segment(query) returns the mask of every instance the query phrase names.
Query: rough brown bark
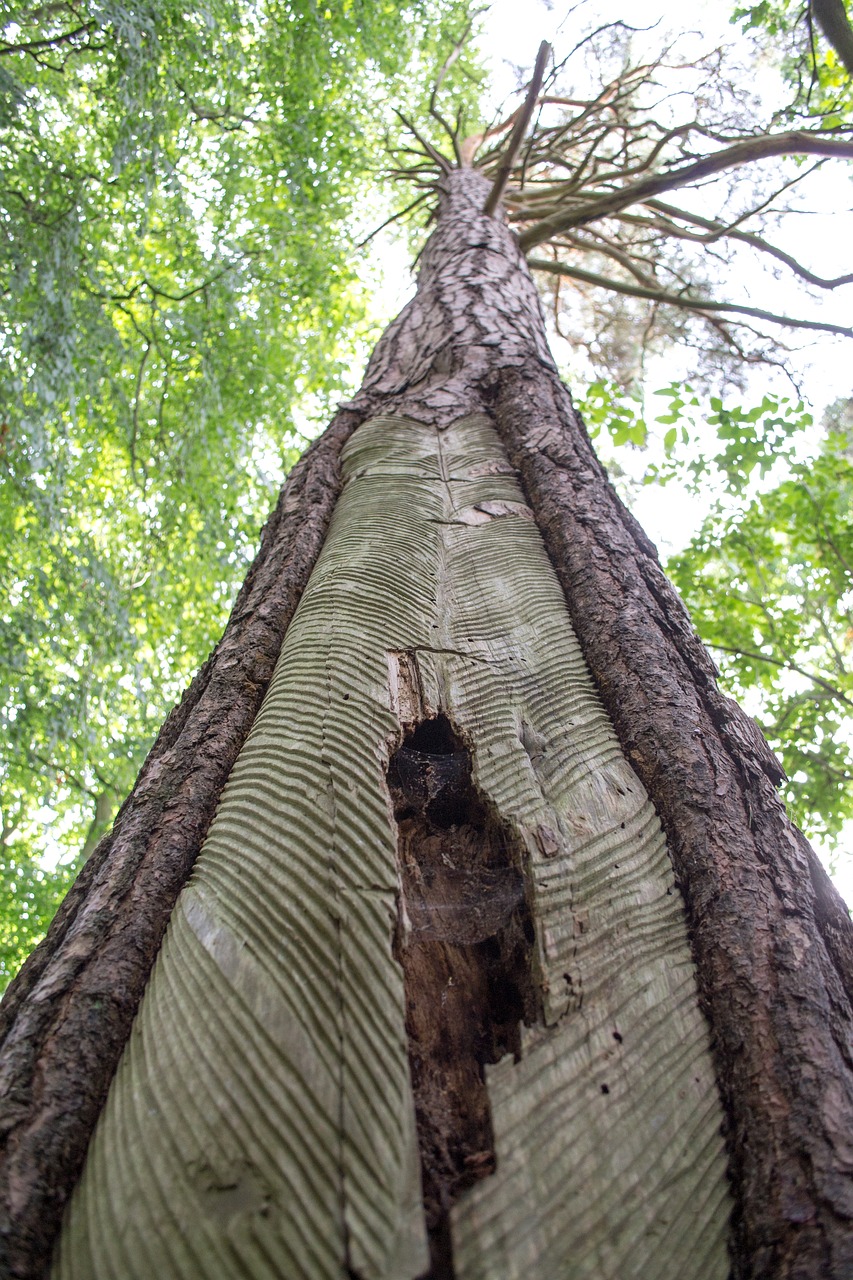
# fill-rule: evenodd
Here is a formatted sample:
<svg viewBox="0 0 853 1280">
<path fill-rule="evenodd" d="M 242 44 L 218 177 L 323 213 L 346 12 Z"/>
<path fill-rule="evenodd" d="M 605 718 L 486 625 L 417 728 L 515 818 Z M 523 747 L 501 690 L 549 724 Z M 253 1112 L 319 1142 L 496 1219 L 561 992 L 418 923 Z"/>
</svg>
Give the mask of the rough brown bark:
<svg viewBox="0 0 853 1280">
<path fill-rule="evenodd" d="M 491 411 L 517 468 L 564 589 L 579 637 L 622 744 L 661 813 L 688 910 L 702 993 L 713 1028 L 718 1076 L 730 1127 L 731 1170 L 737 1204 L 735 1268 L 738 1277 L 845 1278 L 853 1267 L 851 1192 L 853 1101 L 850 920 L 799 833 L 788 823 L 774 790 L 779 770 L 751 721 L 716 690 L 713 669 L 647 540 L 618 501 L 594 455 L 548 352 L 538 300 L 516 241 L 503 224 L 480 213 L 489 186 L 476 172 L 461 170 L 445 176 L 438 226 L 423 256 L 418 294 L 385 334 L 371 360 L 363 388 L 301 464 L 286 488 L 221 644 L 165 727 L 115 828 L 93 857 L 50 933 L 6 998 L 0 1071 L 8 1096 L 2 1169 L 4 1275 L 33 1280 L 43 1273 L 51 1243 L 177 893 L 186 880 L 227 776 L 264 693 L 286 627 L 319 549 L 338 492 L 338 449 L 359 421 L 379 413 L 406 414 L 438 426 L 474 412 Z"/>
</svg>

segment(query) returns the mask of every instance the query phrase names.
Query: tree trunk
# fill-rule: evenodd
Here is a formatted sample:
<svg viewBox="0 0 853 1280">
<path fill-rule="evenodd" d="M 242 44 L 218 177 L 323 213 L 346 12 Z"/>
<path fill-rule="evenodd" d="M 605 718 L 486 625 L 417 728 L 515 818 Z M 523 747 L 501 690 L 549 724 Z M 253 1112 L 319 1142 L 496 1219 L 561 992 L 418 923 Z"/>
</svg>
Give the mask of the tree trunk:
<svg viewBox="0 0 853 1280">
<path fill-rule="evenodd" d="M 853 969 L 849 916 L 774 793 L 780 770 L 751 721 L 716 690 L 713 668 L 644 536 L 610 489 L 548 353 L 539 303 L 516 240 L 500 221 L 481 215 L 487 183 L 464 168 L 444 177 L 438 226 L 424 254 L 417 295 L 380 340 L 361 390 L 290 476 L 222 642 L 162 731 L 131 796 L 4 1002 L 3 1274 L 29 1280 L 45 1274 L 63 1210 L 90 1149 L 56 1252 L 56 1277 L 386 1277 L 725 1277 L 846 1277 L 853 1267 L 851 1000 Z"/>
</svg>

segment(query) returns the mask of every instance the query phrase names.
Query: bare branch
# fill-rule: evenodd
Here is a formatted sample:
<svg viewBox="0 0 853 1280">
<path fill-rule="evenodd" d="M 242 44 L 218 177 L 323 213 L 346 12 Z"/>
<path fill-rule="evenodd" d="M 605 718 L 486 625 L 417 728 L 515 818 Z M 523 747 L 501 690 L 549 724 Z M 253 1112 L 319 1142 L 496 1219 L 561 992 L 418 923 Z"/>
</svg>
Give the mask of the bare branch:
<svg viewBox="0 0 853 1280">
<path fill-rule="evenodd" d="M 759 309 L 738 304 L 718 302 L 663 291 L 612 279 L 583 269 L 558 262 L 541 259 L 529 259 L 528 264 L 531 268 L 563 276 L 617 292 L 697 312 L 723 312 L 739 314 L 768 321 L 786 327 L 821 331 L 847 337 L 853 337 L 853 328 L 836 325 L 826 322 L 800 320 Z"/>
<path fill-rule="evenodd" d="M 367 244 L 386 227 L 403 218 L 424 202 L 427 198 L 429 192 L 424 192 L 402 210 L 393 214 L 386 219 L 367 236 L 356 245 L 356 248 L 362 248 Z"/>
<path fill-rule="evenodd" d="M 438 110 L 436 104 L 438 92 L 451 68 L 458 59 L 469 37 L 473 24 L 480 15 L 485 12 L 487 8 L 483 7 L 474 11 L 464 28 L 462 34 L 451 50 L 438 74 L 436 81 L 432 89 L 429 102 L 429 112 L 442 127 L 448 135 L 452 144 L 458 165 L 462 167 L 464 163 L 458 140 L 458 127 L 454 130 Z"/>
<path fill-rule="evenodd" d="M 530 120 L 535 109 L 546 65 L 551 52 L 551 46 L 544 40 L 540 45 L 533 73 L 525 100 L 507 144 L 505 155 L 484 206 L 484 215 L 492 217 L 508 183 L 513 164 L 520 148 Z"/>
<path fill-rule="evenodd" d="M 853 143 L 827 137 L 825 133 L 812 133 L 802 130 L 792 130 L 784 133 L 753 136 L 689 163 L 609 192 L 592 193 L 567 210 L 555 209 L 552 214 L 526 230 L 519 238 L 521 247 L 526 251 L 564 231 L 616 213 L 634 204 L 644 202 L 666 191 L 694 184 L 704 179 L 748 163 L 777 156 L 810 154 L 830 157 L 853 158 Z"/>
<path fill-rule="evenodd" d="M 395 109 L 395 113 L 422 147 L 424 153 L 444 172 L 451 172 L 452 166 L 448 159 L 437 150 L 429 141 L 420 134 L 413 124 L 399 109 Z"/>
<path fill-rule="evenodd" d="M 775 258 L 786 265 L 797 275 L 805 281 L 820 288 L 833 289 L 853 282 L 853 273 L 829 279 L 821 277 L 810 271 L 791 255 L 773 245 L 755 233 L 740 231 L 734 227 L 705 218 L 692 212 L 687 212 L 659 201 L 647 201 L 647 207 L 661 212 L 672 218 L 687 222 L 707 229 L 711 235 L 706 236 L 687 233 L 676 228 L 667 227 L 667 233 L 686 236 L 707 244 L 710 240 L 722 237 L 745 243 Z"/>
<path fill-rule="evenodd" d="M 829 681 L 789 660 L 758 652 L 725 645 L 714 641 L 708 641 L 711 647 L 726 653 L 756 661 L 765 662 L 794 672 L 801 675 L 830 694 L 835 699 L 853 708 L 853 700 Z"/>
</svg>

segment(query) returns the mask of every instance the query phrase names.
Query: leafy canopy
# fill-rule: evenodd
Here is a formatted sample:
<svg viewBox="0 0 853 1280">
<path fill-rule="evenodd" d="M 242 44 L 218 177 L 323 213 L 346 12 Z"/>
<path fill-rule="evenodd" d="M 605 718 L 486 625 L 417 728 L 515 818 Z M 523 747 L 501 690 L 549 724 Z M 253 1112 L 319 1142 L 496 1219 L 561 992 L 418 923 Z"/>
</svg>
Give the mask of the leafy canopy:
<svg viewBox="0 0 853 1280">
<path fill-rule="evenodd" d="M 786 478 L 768 490 L 749 497 L 737 485 L 735 501 L 718 501 L 685 551 L 671 560 L 666 568 L 687 601 L 696 626 L 717 657 L 726 687 L 757 714 L 765 734 L 779 753 L 788 777 L 783 794 L 796 822 L 832 843 L 853 813 L 853 744 L 850 729 L 853 706 L 853 463 L 848 433 L 830 432 L 819 455 L 807 463 L 793 463 Z M 738 427 L 726 430 L 728 457 Z M 756 436 L 744 432 L 748 449 Z"/>
<path fill-rule="evenodd" d="M 761 38 L 770 35 L 781 51 L 781 70 L 794 95 L 785 113 L 790 117 L 802 113 L 823 120 L 827 127 L 833 127 L 849 116 L 853 105 L 853 30 L 850 23 L 850 0 L 760 0 L 757 4 L 736 7 L 732 20 L 748 32 L 754 32 Z"/>
</svg>

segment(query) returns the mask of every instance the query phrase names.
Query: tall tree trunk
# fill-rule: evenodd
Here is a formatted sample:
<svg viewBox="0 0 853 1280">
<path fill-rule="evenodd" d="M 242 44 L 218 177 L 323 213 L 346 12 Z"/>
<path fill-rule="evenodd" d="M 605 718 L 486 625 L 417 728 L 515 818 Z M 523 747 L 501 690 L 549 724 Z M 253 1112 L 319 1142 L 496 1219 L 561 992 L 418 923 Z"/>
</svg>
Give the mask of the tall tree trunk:
<svg viewBox="0 0 853 1280">
<path fill-rule="evenodd" d="M 844 1277 L 853 1269 L 851 1002 L 853 959 L 848 915 L 775 795 L 778 767 L 750 720 L 716 690 L 713 669 L 646 539 L 609 487 L 549 356 L 538 299 L 514 236 L 481 212 L 488 185 L 464 168 L 444 177 L 438 226 L 423 256 L 417 296 L 379 341 L 361 390 L 290 476 L 222 642 L 162 731 L 131 796 L 2 1006 L 4 1274 L 40 1277 L 103 1108 L 57 1255 L 57 1277 L 382 1276 L 686 1276 L 726 1276 L 752 1277 Z M 719 1131 L 725 1128 L 730 1206 Z M 593 695 L 576 636 L 607 716 Z"/>
</svg>

